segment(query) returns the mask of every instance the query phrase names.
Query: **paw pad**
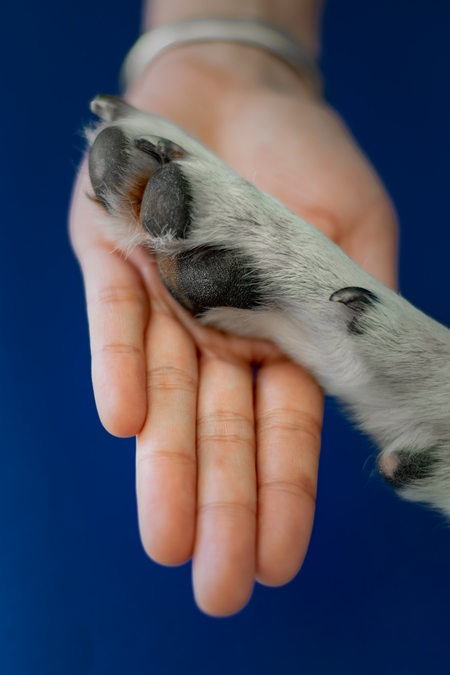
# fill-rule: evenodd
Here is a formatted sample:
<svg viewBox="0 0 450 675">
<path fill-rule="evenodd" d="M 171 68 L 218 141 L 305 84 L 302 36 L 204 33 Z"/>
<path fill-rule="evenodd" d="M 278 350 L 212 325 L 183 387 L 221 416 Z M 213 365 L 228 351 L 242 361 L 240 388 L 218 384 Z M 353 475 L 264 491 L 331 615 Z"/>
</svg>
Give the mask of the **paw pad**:
<svg viewBox="0 0 450 675">
<path fill-rule="evenodd" d="M 262 285 L 256 272 L 252 267 L 250 263 L 231 251 L 210 248 L 204 247 L 181 253 L 177 256 L 159 256 L 158 260 L 161 277 L 166 287 L 172 295 L 180 304 L 197 317 L 209 309 L 217 307 L 231 307 L 239 309 L 256 309 L 264 307 L 264 299 L 261 289 Z"/>
<path fill-rule="evenodd" d="M 169 163 L 164 165 L 155 172 L 146 185 L 142 199 L 140 211 L 140 221 L 145 230 L 154 238 L 168 236 L 185 239 L 188 235 L 190 223 L 190 207 L 191 199 L 187 181 L 177 165 Z"/>
</svg>

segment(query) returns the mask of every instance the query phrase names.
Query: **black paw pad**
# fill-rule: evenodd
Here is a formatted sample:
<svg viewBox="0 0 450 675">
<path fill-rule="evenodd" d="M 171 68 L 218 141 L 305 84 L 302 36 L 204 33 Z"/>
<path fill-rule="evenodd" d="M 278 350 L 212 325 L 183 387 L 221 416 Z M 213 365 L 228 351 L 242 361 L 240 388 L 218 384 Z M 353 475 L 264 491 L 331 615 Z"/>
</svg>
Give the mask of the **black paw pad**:
<svg viewBox="0 0 450 675">
<path fill-rule="evenodd" d="M 361 315 L 365 313 L 370 307 L 379 302 L 379 298 L 372 291 L 358 287 L 346 287 L 337 291 L 330 296 L 329 300 L 342 303 L 354 311 L 357 314 L 347 323 L 349 334 L 360 335 L 364 333 L 359 322 Z"/>
<path fill-rule="evenodd" d="M 142 199 L 140 214 L 141 224 L 152 237 L 161 237 L 168 234 L 177 238 L 186 238 L 189 232 L 190 220 L 190 208 L 191 200 L 188 183 L 178 166 L 168 163 L 157 170 L 147 184 Z"/>
<path fill-rule="evenodd" d="M 209 309 L 217 307 L 232 307 L 242 309 L 260 309 L 265 307 L 265 300 L 262 290 L 262 284 L 258 274 L 249 261 L 239 256 L 235 252 L 221 249 L 203 248 L 185 252 L 176 257 L 170 256 L 160 256 L 158 260 L 161 277 L 166 287 L 172 295 L 183 307 L 196 316 L 200 315 Z"/>
<path fill-rule="evenodd" d="M 88 164 L 91 183 L 96 197 L 108 211 L 109 210 L 108 195 L 111 191 L 117 191 L 117 186 L 122 183 L 123 170 L 128 166 L 129 161 L 128 144 L 128 140 L 122 130 L 118 127 L 111 126 L 106 128 L 99 133 L 90 151 Z"/>
<path fill-rule="evenodd" d="M 151 175 L 160 168 L 160 163 L 156 158 L 138 151 L 122 129 L 118 126 L 109 126 L 102 130 L 96 138 L 90 150 L 88 166 L 91 183 L 97 199 L 109 213 L 114 213 L 115 197 L 126 198 L 127 203 L 135 211 L 140 204 L 142 193 Z"/>
<path fill-rule="evenodd" d="M 431 476 L 434 468 L 438 462 L 437 451 L 432 448 L 425 451 L 419 452 L 415 452 L 408 450 L 401 450 L 386 458 L 380 458 L 378 464 L 378 468 L 382 477 L 393 487 L 397 489 L 403 488 L 423 479 Z"/>
</svg>

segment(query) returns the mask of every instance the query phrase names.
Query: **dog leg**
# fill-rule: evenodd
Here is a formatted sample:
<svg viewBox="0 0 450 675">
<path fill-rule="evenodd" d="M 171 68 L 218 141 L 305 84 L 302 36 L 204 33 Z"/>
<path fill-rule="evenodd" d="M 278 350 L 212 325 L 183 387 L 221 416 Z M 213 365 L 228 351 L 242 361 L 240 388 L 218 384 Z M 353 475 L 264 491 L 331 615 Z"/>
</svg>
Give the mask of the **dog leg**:
<svg viewBox="0 0 450 675">
<path fill-rule="evenodd" d="M 176 126 L 152 114 L 140 112 L 112 97 L 99 97 L 92 108 L 105 119 L 89 132 L 91 181 L 96 198 L 108 214 L 123 248 L 138 243 L 157 253 L 162 280 L 175 298 L 204 323 L 243 335 L 270 339 L 295 361 L 309 369 L 329 393 L 339 398 L 360 426 L 374 439 L 380 449 L 379 464 L 381 474 L 407 499 L 427 502 L 450 516 L 450 332 L 419 311 L 356 265 L 345 253 L 312 226 L 288 211 L 283 205 L 238 176 L 209 151 Z"/>
</svg>

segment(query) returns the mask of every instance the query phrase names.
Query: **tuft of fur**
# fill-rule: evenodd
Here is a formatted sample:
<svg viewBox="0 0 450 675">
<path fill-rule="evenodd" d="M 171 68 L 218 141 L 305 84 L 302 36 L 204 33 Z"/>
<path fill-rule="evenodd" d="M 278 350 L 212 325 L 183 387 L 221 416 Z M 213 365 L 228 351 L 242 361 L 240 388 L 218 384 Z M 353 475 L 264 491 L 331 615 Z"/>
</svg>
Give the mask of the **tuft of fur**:
<svg viewBox="0 0 450 675">
<path fill-rule="evenodd" d="M 94 100 L 92 109 L 103 118 L 98 125 L 89 129 L 86 135 L 90 146 L 106 126 L 119 126 L 132 145 L 137 137 L 169 139 L 185 151 L 185 156 L 174 159 L 189 186 L 190 204 L 190 229 L 185 239 L 172 236 L 153 237 L 140 225 L 135 183 L 138 170 L 127 170 L 119 191 L 107 189 L 109 227 L 119 247 L 125 250 L 138 244 L 160 254 L 175 256 L 183 252 L 208 247 L 234 253 L 236 257 L 248 261 L 256 272 L 261 294 L 267 301 L 257 308 L 213 307 L 202 312 L 201 321 L 222 330 L 271 340 L 292 359 L 311 371 L 327 392 L 341 400 L 359 426 L 375 441 L 380 451 L 379 464 L 381 473 L 408 500 L 426 502 L 450 517 L 450 331 L 422 313 L 362 269 L 337 246 L 311 225 L 292 213 L 280 203 L 237 175 L 206 148 L 177 126 L 156 115 L 140 111 L 113 97 L 101 96 Z"/>
</svg>

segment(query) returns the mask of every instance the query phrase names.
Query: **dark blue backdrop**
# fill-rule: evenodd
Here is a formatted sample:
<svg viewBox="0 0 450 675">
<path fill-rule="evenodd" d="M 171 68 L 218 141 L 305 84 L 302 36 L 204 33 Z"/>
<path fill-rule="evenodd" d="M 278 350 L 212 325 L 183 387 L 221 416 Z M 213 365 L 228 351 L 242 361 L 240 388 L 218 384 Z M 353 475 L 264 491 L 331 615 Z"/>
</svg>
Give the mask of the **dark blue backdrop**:
<svg viewBox="0 0 450 675">
<path fill-rule="evenodd" d="M 141 549 L 137 530 L 134 488 L 134 442 L 110 438 L 97 421 L 90 381 L 89 351 L 81 278 L 67 241 L 66 216 L 71 186 L 82 143 L 78 131 L 89 117 L 87 103 L 99 91 L 116 92 L 118 65 L 139 31 L 139 1 L 83 0 L 76 2 L 3 2 L 0 52 L 2 71 L 0 194 L 1 198 L 0 313 L 0 529 L 0 674 L 5 675 L 132 675 L 294 673 L 309 675 L 393 675 L 449 672 L 450 532 L 438 515 L 399 501 L 374 474 L 370 445 L 343 420 L 331 402 L 325 426 L 317 517 L 311 545 L 303 570 L 289 586 L 275 590 L 258 587 L 248 608 L 233 618 L 218 621 L 200 614 L 191 597 L 190 566 L 167 570 L 148 561 Z M 450 217 L 448 213 L 450 136 L 449 130 L 450 4 L 442 1 L 384 0 L 329 0 L 325 21 L 323 64 L 330 101 L 338 108 L 381 174 L 397 206 L 402 226 L 401 285 L 403 294 L 438 319 L 450 326 L 448 258 Z"/>
</svg>

